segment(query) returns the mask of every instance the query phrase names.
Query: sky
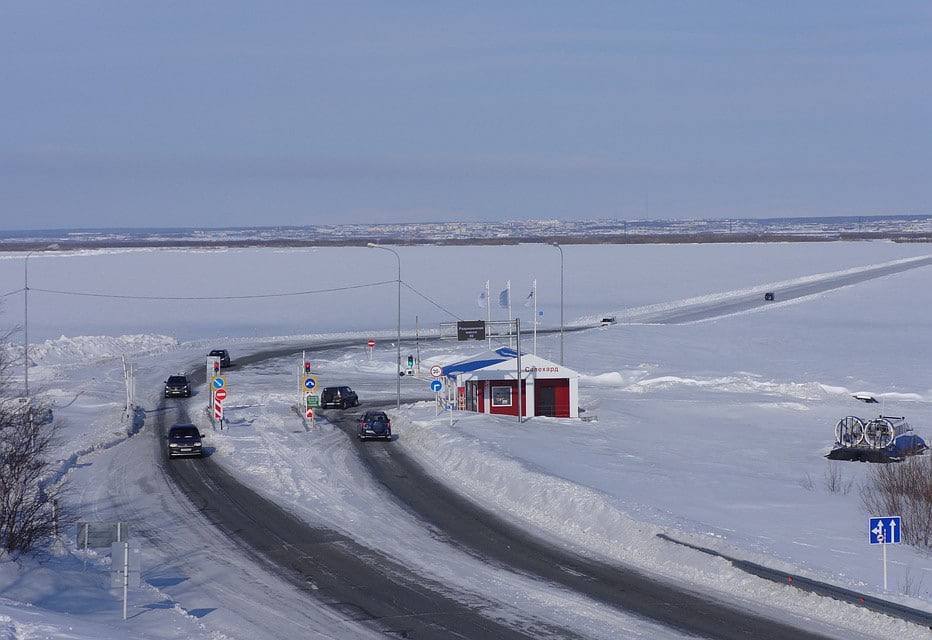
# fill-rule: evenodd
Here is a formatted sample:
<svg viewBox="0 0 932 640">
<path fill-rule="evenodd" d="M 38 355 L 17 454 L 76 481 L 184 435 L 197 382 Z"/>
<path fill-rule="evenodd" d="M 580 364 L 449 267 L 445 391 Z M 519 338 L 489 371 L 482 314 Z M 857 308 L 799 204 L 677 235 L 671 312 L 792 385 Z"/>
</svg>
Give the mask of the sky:
<svg viewBox="0 0 932 640">
<path fill-rule="evenodd" d="M 3 0 L 0 17 L 0 229 L 273 225 L 541 218 L 578 219 L 710 218 L 932 213 L 932 6 L 927 2 L 380 2 L 56 2 Z"/>
</svg>

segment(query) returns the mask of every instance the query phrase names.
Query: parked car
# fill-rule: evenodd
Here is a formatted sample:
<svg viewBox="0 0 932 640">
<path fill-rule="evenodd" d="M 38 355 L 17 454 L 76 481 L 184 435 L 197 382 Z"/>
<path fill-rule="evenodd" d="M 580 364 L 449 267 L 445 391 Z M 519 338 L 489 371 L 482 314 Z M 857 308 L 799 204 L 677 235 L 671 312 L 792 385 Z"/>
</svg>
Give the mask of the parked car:
<svg viewBox="0 0 932 640">
<path fill-rule="evenodd" d="M 215 357 L 220 359 L 220 367 L 222 368 L 231 367 L 231 359 L 228 351 L 224 349 L 216 349 L 209 352 L 208 357 Z"/>
<path fill-rule="evenodd" d="M 336 386 L 334 387 L 328 387 L 324 388 L 321 394 L 320 404 L 322 408 L 335 408 L 344 409 L 359 405 L 358 395 L 349 386 Z"/>
<path fill-rule="evenodd" d="M 775 300 L 775 296 L 773 292 L 766 292 L 764 296 L 765 301 L 773 301 Z"/>
<path fill-rule="evenodd" d="M 371 438 L 391 440 L 392 436 L 391 429 L 391 421 L 387 415 L 382 411 L 367 411 L 359 421 L 358 432 L 358 436 L 360 440 L 366 440 Z"/>
<path fill-rule="evenodd" d="M 603 327 L 607 327 L 616 324 L 617 320 L 616 316 L 612 315 L 613 316 L 606 316 L 601 318 L 600 325 Z"/>
<path fill-rule="evenodd" d="M 202 435 L 194 425 L 190 424 L 179 424 L 172 426 L 167 437 L 167 450 L 169 458 L 188 456 L 192 456 L 203 457 Z"/>
<path fill-rule="evenodd" d="M 182 375 L 172 375 L 165 381 L 164 398 L 175 397 L 191 397 L 191 386 L 186 376 Z"/>
</svg>

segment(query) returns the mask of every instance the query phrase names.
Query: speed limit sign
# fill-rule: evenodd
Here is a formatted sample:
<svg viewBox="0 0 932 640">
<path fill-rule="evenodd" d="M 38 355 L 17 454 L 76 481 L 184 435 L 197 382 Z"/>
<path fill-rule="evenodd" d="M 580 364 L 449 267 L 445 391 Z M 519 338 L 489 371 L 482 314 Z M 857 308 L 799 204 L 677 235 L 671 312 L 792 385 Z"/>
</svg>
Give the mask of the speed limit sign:
<svg viewBox="0 0 932 640">
<path fill-rule="evenodd" d="M 435 378 L 439 378 L 442 374 L 442 369 L 439 365 L 435 365 L 430 368 L 429 372 L 431 376 Z"/>
</svg>

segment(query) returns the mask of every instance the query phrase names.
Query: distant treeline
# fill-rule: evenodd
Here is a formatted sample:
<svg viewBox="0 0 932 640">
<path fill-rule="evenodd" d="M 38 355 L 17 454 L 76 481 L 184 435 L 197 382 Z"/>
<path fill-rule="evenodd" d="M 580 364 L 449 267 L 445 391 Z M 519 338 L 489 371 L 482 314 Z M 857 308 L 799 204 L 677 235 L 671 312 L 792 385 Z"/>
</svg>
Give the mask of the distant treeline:
<svg viewBox="0 0 932 640">
<path fill-rule="evenodd" d="M 364 247 L 368 242 L 404 246 L 504 246 L 528 243 L 533 244 L 559 243 L 569 245 L 620 244 L 694 244 L 729 243 L 823 242 L 885 240 L 904 243 L 932 243 L 932 232 L 847 232 L 813 233 L 703 232 L 693 233 L 550 235 L 496 237 L 470 237 L 442 239 L 414 239 L 377 237 L 276 239 L 144 239 L 94 240 L 59 240 L 53 250 L 111 249 L 130 248 L 251 248 Z M 17 251 L 50 250 L 47 242 L 7 242 L 0 242 L 0 251 L 7 252 Z"/>
</svg>

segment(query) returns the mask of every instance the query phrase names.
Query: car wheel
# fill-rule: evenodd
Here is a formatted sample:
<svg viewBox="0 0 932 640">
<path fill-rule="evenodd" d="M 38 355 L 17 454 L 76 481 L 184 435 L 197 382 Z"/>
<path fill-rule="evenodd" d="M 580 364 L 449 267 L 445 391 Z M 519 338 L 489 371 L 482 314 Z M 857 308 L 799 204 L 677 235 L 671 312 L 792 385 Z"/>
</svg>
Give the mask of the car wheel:
<svg viewBox="0 0 932 640">
<path fill-rule="evenodd" d="M 347 401 L 343 400 L 340 405 L 340 408 L 343 410 L 347 409 L 348 406 Z"/>
</svg>

